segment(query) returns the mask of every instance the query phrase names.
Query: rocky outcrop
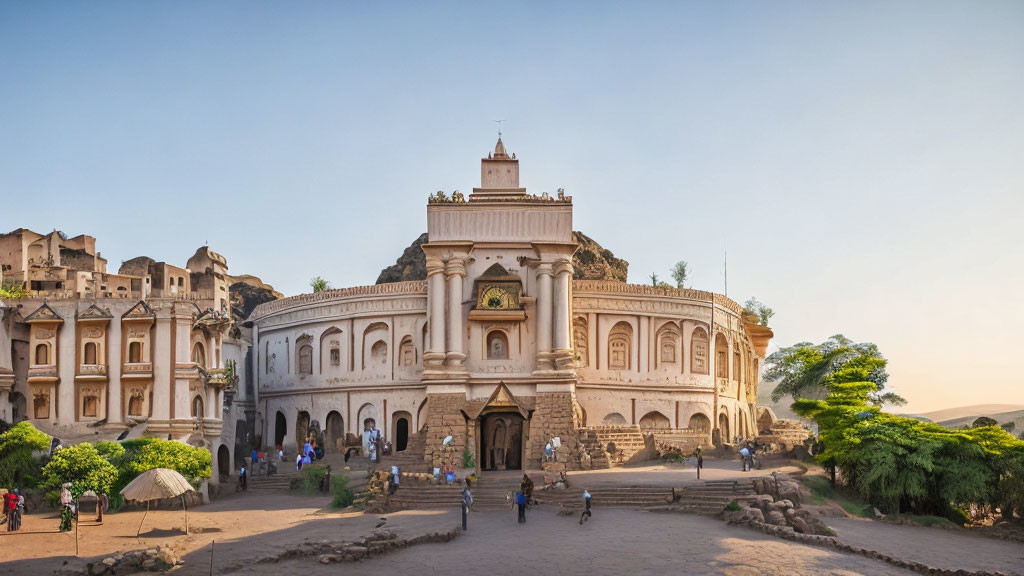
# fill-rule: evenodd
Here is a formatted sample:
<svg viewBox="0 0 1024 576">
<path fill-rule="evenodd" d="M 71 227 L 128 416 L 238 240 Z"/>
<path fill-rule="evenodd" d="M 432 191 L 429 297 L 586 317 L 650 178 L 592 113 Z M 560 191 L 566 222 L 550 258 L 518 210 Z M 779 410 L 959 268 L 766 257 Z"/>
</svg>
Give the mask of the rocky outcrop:
<svg viewBox="0 0 1024 576">
<path fill-rule="evenodd" d="M 595 241 L 581 232 L 573 231 L 578 247 L 577 251 L 574 255 L 574 279 L 589 280 L 610 280 L 622 282 L 626 282 L 628 273 L 628 261 L 616 258 L 612 252 L 604 248 Z"/>
<path fill-rule="evenodd" d="M 259 304 L 283 298 L 283 294 L 274 290 L 272 286 L 263 282 L 258 277 L 248 275 L 229 277 L 229 288 L 232 317 L 236 320 L 241 321 L 248 317 Z"/>
<path fill-rule="evenodd" d="M 578 248 L 574 256 L 574 279 L 626 281 L 628 270 L 628 262 L 622 259 L 616 258 L 612 252 L 581 232 L 573 232 Z M 403 252 L 395 264 L 382 270 L 376 282 L 378 284 L 426 279 L 425 256 L 420 246 L 428 241 L 427 233 L 423 233 Z"/>
<path fill-rule="evenodd" d="M 382 270 L 376 282 L 378 284 L 417 280 L 426 280 L 426 272 L 425 255 L 420 246 L 427 242 L 428 237 L 427 233 L 423 233 L 408 247 L 404 250 L 402 255 L 397 260 L 395 264 Z"/>
</svg>

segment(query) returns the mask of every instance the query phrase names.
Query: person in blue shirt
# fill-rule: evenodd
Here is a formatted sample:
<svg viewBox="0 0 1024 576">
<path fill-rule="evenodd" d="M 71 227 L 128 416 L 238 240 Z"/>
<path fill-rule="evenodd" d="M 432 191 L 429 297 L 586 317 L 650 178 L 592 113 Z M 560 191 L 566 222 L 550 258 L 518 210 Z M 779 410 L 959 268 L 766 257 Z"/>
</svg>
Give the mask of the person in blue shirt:
<svg viewBox="0 0 1024 576">
<path fill-rule="evenodd" d="M 527 502 L 525 494 L 521 491 L 517 491 L 515 498 L 515 502 L 518 507 L 518 523 L 526 523 L 526 508 Z"/>
</svg>

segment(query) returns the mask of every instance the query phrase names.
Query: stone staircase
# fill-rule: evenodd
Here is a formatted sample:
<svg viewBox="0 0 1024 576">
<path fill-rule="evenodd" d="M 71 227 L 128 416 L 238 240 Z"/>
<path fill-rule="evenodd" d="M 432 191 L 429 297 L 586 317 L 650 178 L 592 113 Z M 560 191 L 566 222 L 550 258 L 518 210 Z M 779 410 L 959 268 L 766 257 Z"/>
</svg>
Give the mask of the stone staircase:
<svg viewBox="0 0 1024 576">
<path fill-rule="evenodd" d="M 274 462 L 277 466 L 277 471 L 273 474 L 269 476 L 263 475 L 250 475 L 247 479 L 247 485 L 249 490 L 289 490 L 289 484 L 292 478 L 296 477 L 300 474 L 296 470 L 293 462 L 284 461 L 286 462 Z"/>
<path fill-rule="evenodd" d="M 585 449 L 591 457 L 591 469 L 604 469 L 623 465 L 648 446 L 644 436 L 641 432 L 639 426 L 617 426 L 607 427 L 582 428 L 579 432 L 579 438 Z"/>
<path fill-rule="evenodd" d="M 409 439 L 406 449 L 400 452 L 393 452 L 390 455 L 381 457 L 380 462 L 376 467 L 380 469 L 389 469 L 393 465 L 399 466 L 402 472 L 429 472 L 431 468 L 429 464 L 424 460 L 424 456 L 426 448 L 425 434 L 412 434 Z"/>
<path fill-rule="evenodd" d="M 716 515 L 722 512 L 724 508 L 729 502 L 751 496 L 755 493 L 752 482 L 748 480 L 742 481 L 709 481 L 677 489 L 676 493 L 679 499 L 666 508 L 675 511 L 687 512 L 708 515 Z"/>
<path fill-rule="evenodd" d="M 673 499 L 671 487 L 649 486 L 621 486 L 617 487 L 595 487 L 590 490 L 593 507 L 627 507 L 638 508 L 669 505 Z M 461 506 L 462 485 L 410 485 L 401 487 L 390 500 L 390 510 L 454 507 Z M 472 486 L 474 509 L 508 509 L 512 507 L 508 497 L 519 489 L 521 477 L 510 475 L 496 478 L 484 477 Z M 549 490 L 535 489 L 534 498 L 541 508 L 560 510 L 581 510 L 583 506 L 583 487 L 576 485 L 564 490 Z M 537 483 L 541 479 L 534 475 Z"/>
</svg>

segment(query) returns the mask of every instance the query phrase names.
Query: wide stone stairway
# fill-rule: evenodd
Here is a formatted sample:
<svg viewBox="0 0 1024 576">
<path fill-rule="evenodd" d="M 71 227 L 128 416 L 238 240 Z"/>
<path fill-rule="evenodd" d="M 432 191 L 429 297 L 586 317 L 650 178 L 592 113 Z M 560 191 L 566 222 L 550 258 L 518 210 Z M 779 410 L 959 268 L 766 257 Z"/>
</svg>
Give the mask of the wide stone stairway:
<svg viewBox="0 0 1024 576">
<path fill-rule="evenodd" d="M 676 490 L 677 500 L 669 507 L 674 511 L 678 511 L 709 515 L 716 515 L 722 512 L 725 506 L 733 500 L 749 497 L 755 493 L 752 482 L 748 480 L 737 481 L 727 480 L 707 481 L 700 484 L 689 485 Z"/>
<path fill-rule="evenodd" d="M 584 428 L 580 430 L 580 439 L 585 449 L 591 455 L 591 469 L 605 469 L 622 465 L 629 461 L 633 456 L 648 447 L 639 426 L 616 426 L 609 427 Z"/>
</svg>

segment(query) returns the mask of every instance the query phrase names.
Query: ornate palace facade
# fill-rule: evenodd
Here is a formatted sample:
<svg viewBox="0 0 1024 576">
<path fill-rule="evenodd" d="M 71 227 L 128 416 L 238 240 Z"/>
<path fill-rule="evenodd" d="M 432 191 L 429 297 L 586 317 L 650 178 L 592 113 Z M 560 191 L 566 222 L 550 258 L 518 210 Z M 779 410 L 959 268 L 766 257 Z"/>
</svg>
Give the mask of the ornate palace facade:
<svg viewBox="0 0 1024 576">
<path fill-rule="evenodd" d="M 358 434 L 371 419 L 399 449 L 424 449 L 424 460 L 437 462 L 444 437 L 453 436 L 455 446 L 471 450 L 484 467 L 514 468 L 539 465 L 544 444 L 555 436 L 572 448 L 588 427 L 676 429 L 717 441 L 756 434 L 758 372 L 772 331 L 755 323 L 733 300 L 709 292 L 573 279 L 572 198 L 563 194 L 532 196 L 519 186 L 519 163 L 499 139 L 495 151 L 481 162 L 481 184 L 466 199 L 460 193 L 432 195 L 427 206 L 426 280 L 327 291 L 260 304 L 249 318 L 253 345 L 250 369 L 255 378 L 254 410 L 264 416 L 258 426 L 265 444 L 299 444 L 311 421 L 322 423 L 330 449 L 348 433 Z M 422 431 L 419 444 L 409 440 Z"/>
</svg>

